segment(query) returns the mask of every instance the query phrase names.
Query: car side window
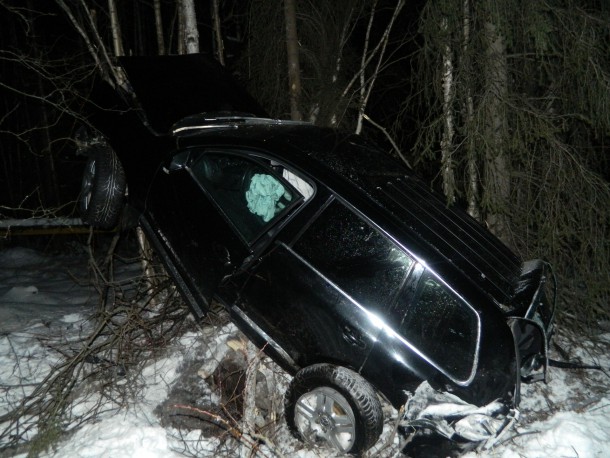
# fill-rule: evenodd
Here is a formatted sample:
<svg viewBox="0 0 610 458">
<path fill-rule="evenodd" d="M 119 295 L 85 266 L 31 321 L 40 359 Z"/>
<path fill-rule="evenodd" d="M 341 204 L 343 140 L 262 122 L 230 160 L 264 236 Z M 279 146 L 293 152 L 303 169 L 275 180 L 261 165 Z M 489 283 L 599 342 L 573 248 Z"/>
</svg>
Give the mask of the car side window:
<svg viewBox="0 0 610 458">
<path fill-rule="evenodd" d="M 447 373 L 450 377 L 462 381 L 468 380 L 473 368 L 479 337 L 479 320 L 476 312 L 430 273 L 426 271 L 420 280 L 414 299 L 408 304 L 399 304 L 399 308 L 403 314 L 400 332 L 406 340 Z"/>
<path fill-rule="evenodd" d="M 266 167 L 262 163 L 239 156 L 219 153 L 200 154 L 189 167 L 190 173 L 209 194 L 219 208 L 233 224 L 246 241 L 253 242 L 259 235 L 276 221 L 301 199 L 300 195 L 292 186 L 270 167 Z"/>
<path fill-rule="evenodd" d="M 372 312 L 388 310 L 414 261 L 387 237 L 338 201 L 333 201 L 312 224 L 294 245 L 294 250 L 325 276 L 361 305 Z"/>
</svg>

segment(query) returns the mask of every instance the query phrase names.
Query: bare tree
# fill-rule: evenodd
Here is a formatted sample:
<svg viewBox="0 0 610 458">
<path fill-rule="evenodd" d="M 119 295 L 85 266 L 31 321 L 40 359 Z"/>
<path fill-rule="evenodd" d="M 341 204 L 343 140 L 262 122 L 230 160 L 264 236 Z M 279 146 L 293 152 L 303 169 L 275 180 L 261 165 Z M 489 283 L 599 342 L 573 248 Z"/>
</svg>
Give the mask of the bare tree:
<svg viewBox="0 0 610 458">
<path fill-rule="evenodd" d="M 50 217 L 55 214 L 66 216 L 70 209 L 67 201 L 71 197 L 66 193 L 65 178 L 65 150 L 71 146 L 65 131 L 78 117 L 79 96 L 75 90 L 93 74 L 92 68 L 81 61 L 77 53 L 65 54 L 46 47 L 45 39 L 53 40 L 54 32 L 41 25 L 49 16 L 49 5 L 24 5 L 15 9 L 2 4 L 1 25 L 4 40 L 0 48 L 0 89 L 2 93 L 0 124 L 0 160 L 2 171 L 0 175 L 0 218 L 29 218 Z"/>
<path fill-rule="evenodd" d="M 113 86 L 117 85 L 121 86 L 125 84 L 124 77 L 114 64 L 112 57 L 112 53 L 108 51 L 107 46 L 98 30 L 95 18 L 95 12 L 82 0 L 76 3 L 67 3 L 63 0 L 56 0 L 57 3 L 67 16 L 77 32 L 83 40 L 90 55 L 93 59 L 98 70 L 104 79 Z M 117 41 L 120 37 L 117 20 Z M 120 52 L 122 48 L 119 40 L 117 42 Z M 81 14 L 84 20 L 80 20 Z M 115 32 L 113 29 L 113 37 Z"/>
<path fill-rule="evenodd" d="M 292 55 L 298 50 L 300 74 L 300 92 L 297 105 L 301 116 L 320 125 L 342 126 L 358 132 L 362 132 L 364 120 L 370 119 L 366 111 L 377 80 L 395 63 L 395 54 L 400 45 L 392 40 L 404 40 L 395 29 L 396 22 L 403 10 L 404 0 L 383 3 L 372 0 L 345 0 L 316 2 L 309 0 L 296 3 L 296 27 L 298 31 L 298 43 L 294 39 L 285 41 L 294 45 L 291 51 Z M 251 90 L 273 114 L 281 117 L 293 112 L 295 98 L 290 90 L 297 89 L 283 63 L 286 50 L 279 46 L 278 31 L 285 27 L 287 10 L 281 11 L 278 3 L 254 0 L 250 9 L 250 40 L 247 54 L 242 62 L 243 73 L 249 75 Z M 379 123 L 372 121 L 371 125 L 381 127 Z M 359 35 L 363 28 L 365 36 Z M 270 77 L 269 69 L 274 69 Z"/>
<path fill-rule="evenodd" d="M 374 2 L 371 8 L 369 19 L 359 72 L 360 84 L 359 93 L 359 109 L 355 133 L 360 134 L 362 130 L 362 124 L 367 106 L 375 83 L 381 72 L 383 65 L 388 63 L 384 61 L 387 47 L 389 42 L 389 38 L 396 20 L 405 4 L 404 0 L 398 0 L 394 6 L 392 15 L 385 29 L 376 46 L 370 52 L 369 50 L 371 35 L 371 30 L 375 17 L 375 12 L 377 5 L 377 1 Z M 371 72 L 369 72 L 369 64 L 376 60 Z M 349 90 L 349 86 L 345 90 Z"/>
<path fill-rule="evenodd" d="M 183 39 L 185 46 L 185 52 L 188 54 L 199 53 L 199 33 L 197 25 L 195 6 L 194 0 L 179 0 L 181 7 L 181 21 L 183 25 Z"/>
<path fill-rule="evenodd" d="M 442 104 L 444 127 L 440 144 L 441 150 L 441 162 L 443 182 L 443 189 L 448 202 L 451 204 L 455 203 L 455 173 L 452 155 L 454 147 L 454 136 L 455 136 L 453 107 L 454 91 L 454 77 L 453 50 L 448 39 L 444 47 L 442 76 L 443 98 Z M 441 26 L 446 32 L 447 28 L 447 22 L 445 18 L 441 23 Z"/>
<path fill-rule="evenodd" d="M 602 241 L 610 236 L 610 219 L 604 209 L 610 208 L 610 187 L 592 167 L 600 167 L 610 127 L 610 70 L 607 57 L 610 47 L 604 36 L 610 24 L 609 12 L 591 5 L 588 11 L 572 0 L 565 0 L 543 7 L 537 2 L 454 1 L 432 0 L 426 3 L 420 22 L 422 37 L 417 70 L 413 78 L 416 97 L 408 100 L 409 107 L 417 107 L 419 120 L 415 150 L 422 159 L 441 160 L 442 187 L 449 203 L 456 199 L 501 238 L 526 257 L 543 256 L 552 261 L 567 285 L 577 281 L 587 287 L 572 289 L 583 295 L 577 302 L 586 304 L 587 320 L 610 315 L 607 305 L 610 292 L 608 277 L 610 250 Z"/>
<path fill-rule="evenodd" d="M 221 26 L 220 14 L 219 7 L 219 0 L 212 0 L 211 10 L 212 16 L 212 20 L 214 35 L 214 42 L 215 54 L 218 61 L 224 66 L 225 64 L 224 47 L 224 43 L 222 35 Z"/>
<path fill-rule="evenodd" d="M 506 242 L 510 244 L 510 232 L 508 222 L 506 218 L 510 193 L 511 171 L 509 167 L 507 154 L 508 132 L 505 106 L 507 102 L 508 86 L 508 75 L 505 39 L 499 31 L 496 22 L 497 18 L 488 17 L 483 25 L 485 42 L 484 87 L 482 106 L 485 112 L 484 121 L 484 135 L 487 140 L 487 147 L 485 151 L 485 182 L 489 205 L 486 221 L 491 231 Z"/>
<path fill-rule="evenodd" d="M 301 88 L 300 63 L 299 50 L 299 43 L 297 34 L 296 11 L 295 0 L 284 0 L 285 23 L 288 73 L 289 93 L 291 119 L 296 120 L 301 120 L 302 116 L 299 107 Z"/>
<path fill-rule="evenodd" d="M 163 23 L 161 11 L 161 0 L 154 0 L 155 29 L 157 42 L 158 52 L 159 55 L 165 55 L 165 44 L 163 28 Z"/>
<path fill-rule="evenodd" d="M 122 35 L 120 26 L 118 13 L 116 5 L 115 0 L 108 0 L 108 9 L 110 20 L 114 53 L 115 56 L 120 56 L 124 55 L 123 47 L 122 42 Z"/>
</svg>

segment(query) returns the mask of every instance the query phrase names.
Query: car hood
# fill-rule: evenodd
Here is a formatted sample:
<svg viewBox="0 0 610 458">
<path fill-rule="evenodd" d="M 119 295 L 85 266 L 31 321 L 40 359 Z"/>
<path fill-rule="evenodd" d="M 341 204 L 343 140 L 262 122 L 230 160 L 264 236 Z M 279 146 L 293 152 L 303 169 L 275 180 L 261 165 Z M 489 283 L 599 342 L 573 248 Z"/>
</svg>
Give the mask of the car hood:
<svg viewBox="0 0 610 458">
<path fill-rule="evenodd" d="M 216 62 L 201 54 L 188 54 L 190 55 L 119 57 L 119 63 L 126 73 L 130 89 L 135 97 L 145 119 L 145 123 L 157 134 L 167 134 L 174 123 L 187 116 L 205 112 L 239 112 L 261 117 L 268 117 L 267 113 L 260 106 L 234 79 L 226 69 Z"/>
</svg>

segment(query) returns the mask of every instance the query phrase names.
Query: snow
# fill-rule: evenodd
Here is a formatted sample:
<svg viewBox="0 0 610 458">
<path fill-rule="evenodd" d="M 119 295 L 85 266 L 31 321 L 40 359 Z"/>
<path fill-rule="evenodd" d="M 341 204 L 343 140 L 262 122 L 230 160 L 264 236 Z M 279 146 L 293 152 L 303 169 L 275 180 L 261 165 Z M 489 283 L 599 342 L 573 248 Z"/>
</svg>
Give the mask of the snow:
<svg viewBox="0 0 610 458">
<path fill-rule="evenodd" d="M 544 422 L 537 422 L 531 425 L 531 428 L 540 432 L 523 443 L 520 447 L 527 456 L 532 458 L 554 456 L 602 457 L 608 454 L 610 443 L 610 429 L 608 429 L 608 414 L 602 411 L 610 405 L 610 397 L 592 407 L 598 411 L 590 411 L 579 415 L 575 412 L 562 412 L 554 415 Z M 504 458 L 521 456 L 513 450 L 501 454 Z"/>
<path fill-rule="evenodd" d="M 98 292 L 87 280 L 88 261 L 84 250 L 75 249 L 60 255 L 47 255 L 31 249 L 11 248 L 0 251 L 0 416 L 9 412 L 64 360 L 55 349 L 60 344 L 67 348 L 91 331 L 91 322 L 86 318 L 98 307 Z M 171 344 L 163 354 L 143 368 L 139 378 L 145 383 L 129 402 L 111 402 L 91 391 L 73 404 L 73 416 L 84 415 L 93 408 L 98 408 L 94 417 L 75 428 L 72 434 L 57 443 L 41 455 L 57 457 L 168 457 L 191 456 L 195 450 L 198 456 L 221 456 L 222 443 L 217 436 L 203 437 L 198 431 L 180 432 L 169 425 L 164 427 L 155 409 L 167 399 L 187 363 L 197 363 L 200 381 L 208 380 L 215 369 L 215 363 L 228 354 L 241 338 L 231 323 L 188 332 Z M 548 382 L 522 386 L 521 420 L 510 439 L 490 450 L 467 452 L 463 456 L 470 458 L 485 456 L 506 458 L 565 457 L 604 457 L 610 455 L 610 378 L 606 375 L 610 362 L 610 334 L 596 336 L 594 340 L 576 337 L 563 330 L 557 340 L 571 359 L 600 365 L 607 371 L 550 369 Z M 322 451 L 308 451 L 292 438 L 288 432 L 280 428 L 273 448 L 286 456 L 314 457 L 330 455 Z M 202 392 L 213 402 L 219 402 L 219 395 L 208 386 Z M 122 277 L 133 276 L 137 265 L 123 267 Z M 271 450 L 262 446 L 258 456 L 277 456 Z M 14 456 L 27 456 L 28 449 L 14 450 Z M 280 391 L 286 384 L 286 377 L 276 381 Z M 13 456 L 2 450 L 6 444 L 0 441 L 0 456 Z M 32 438 L 37 430 L 33 428 L 25 437 Z M 384 434 L 389 434 L 392 425 L 388 422 Z M 0 423 L 0 435 L 7 425 Z"/>
</svg>

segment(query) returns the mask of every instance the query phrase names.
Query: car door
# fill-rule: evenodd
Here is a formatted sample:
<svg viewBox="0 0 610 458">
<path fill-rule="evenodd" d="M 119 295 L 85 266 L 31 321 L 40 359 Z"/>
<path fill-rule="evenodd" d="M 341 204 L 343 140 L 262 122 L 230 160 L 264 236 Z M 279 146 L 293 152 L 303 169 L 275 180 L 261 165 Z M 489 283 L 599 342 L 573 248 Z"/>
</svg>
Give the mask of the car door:
<svg viewBox="0 0 610 458">
<path fill-rule="evenodd" d="M 274 246 L 251 273 L 249 279 L 241 293 L 237 312 L 256 324 L 265 335 L 268 343 L 291 367 L 301 367 L 320 362 L 331 362 L 360 370 L 383 327 L 382 315 L 391 305 L 405 277 L 411 262 L 387 237 L 345 204 L 335 199 L 329 203 L 295 241 L 277 240 Z"/>
<path fill-rule="evenodd" d="M 270 167 L 270 162 L 251 157 L 242 152 L 194 148 L 176 153 L 171 159 L 157 174 L 147 200 L 147 215 L 153 230 L 188 291 L 195 296 L 195 316 L 203 315 L 219 285 L 250 260 L 256 246 L 267 231 L 281 220 L 301 200 L 290 185 Z"/>
</svg>

